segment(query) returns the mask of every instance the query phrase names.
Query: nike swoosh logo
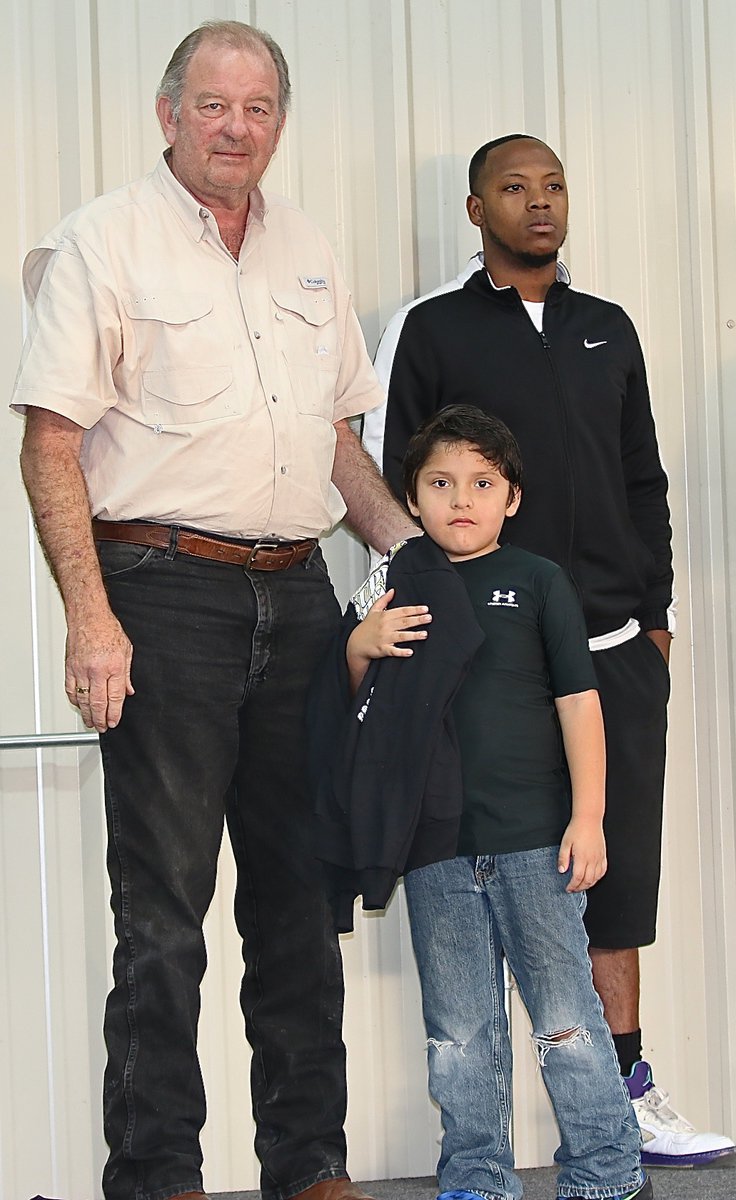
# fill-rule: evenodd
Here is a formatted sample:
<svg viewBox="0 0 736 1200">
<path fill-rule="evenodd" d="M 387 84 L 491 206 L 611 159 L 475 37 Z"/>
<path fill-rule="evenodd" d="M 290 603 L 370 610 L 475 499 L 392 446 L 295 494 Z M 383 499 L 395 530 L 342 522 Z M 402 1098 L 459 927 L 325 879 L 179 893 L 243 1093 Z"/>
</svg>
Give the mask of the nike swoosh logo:
<svg viewBox="0 0 736 1200">
<path fill-rule="evenodd" d="M 584 340 L 584 347 L 587 349 L 592 349 L 607 344 L 607 341 L 589 342 L 586 337 Z"/>
</svg>

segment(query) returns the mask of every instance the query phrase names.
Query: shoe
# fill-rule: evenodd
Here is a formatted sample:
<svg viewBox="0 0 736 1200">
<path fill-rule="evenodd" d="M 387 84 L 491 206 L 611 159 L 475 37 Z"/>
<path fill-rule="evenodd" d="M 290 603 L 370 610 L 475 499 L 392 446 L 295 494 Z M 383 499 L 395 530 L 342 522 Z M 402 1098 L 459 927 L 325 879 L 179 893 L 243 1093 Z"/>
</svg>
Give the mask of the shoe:
<svg viewBox="0 0 736 1200">
<path fill-rule="evenodd" d="M 627 1193 L 616 1200 L 653 1200 L 654 1195 L 652 1183 L 649 1177 L 647 1176 L 641 1186 L 632 1192 Z"/>
<path fill-rule="evenodd" d="M 326 1180 L 317 1183 L 291 1197 L 291 1200 L 373 1200 L 347 1177 L 340 1177 Z"/>
<path fill-rule="evenodd" d="M 650 1179 L 646 1177 L 643 1183 L 634 1191 L 612 1197 L 611 1200 L 653 1200 L 654 1194 L 652 1184 Z M 585 1200 L 581 1196 L 571 1200 Z"/>
<path fill-rule="evenodd" d="M 486 1200 L 486 1197 L 475 1192 L 459 1189 L 439 1193 L 436 1200 Z"/>
<path fill-rule="evenodd" d="M 736 1145 L 727 1137 L 711 1133 L 698 1133 L 692 1125 L 669 1105 L 669 1095 L 653 1084 L 650 1064 L 643 1061 L 635 1063 L 631 1074 L 624 1078 L 641 1131 L 643 1146 L 641 1156 L 642 1166 L 680 1168 L 705 1166 L 716 1160 L 736 1153 Z"/>
</svg>

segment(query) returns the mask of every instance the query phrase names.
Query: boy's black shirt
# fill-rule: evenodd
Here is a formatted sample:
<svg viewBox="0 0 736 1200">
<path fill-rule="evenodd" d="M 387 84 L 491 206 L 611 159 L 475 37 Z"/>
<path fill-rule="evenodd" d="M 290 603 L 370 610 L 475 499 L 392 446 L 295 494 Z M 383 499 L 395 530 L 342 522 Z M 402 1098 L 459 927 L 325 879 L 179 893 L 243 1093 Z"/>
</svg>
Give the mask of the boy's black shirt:
<svg viewBox="0 0 736 1200">
<path fill-rule="evenodd" d="M 464 564 L 451 564 L 444 553 L 427 535 L 410 540 L 391 558 L 381 590 L 396 589 L 392 606 L 427 604 L 434 617 L 427 640 L 414 644 L 412 657 L 373 660 L 356 696 L 351 698 L 345 653 L 347 641 L 359 618 L 354 602 L 349 604 L 339 633 L 315 678 L 308 704 L 311 785 L 315 799 L 314 854 L 325 863 L 328 889 L 340 932 L 353 929 L 353 899 L 362 894 L 365 909 L 385 906 L 397 878 L 406 871 L 455 856 L 467 800 L 456 723 L 474 703 L 472 685 L 458 710 L 458 691 L 483 643 L 485 630 L 500 643 L 491 660 L 505 653 L 500 634 L 514 632 L 505 649 L 519 654 L 524 703 L 520 707 L 513 694 L 518 682 L 511 662 L 500 669 L 493 709 L 504 706 L 504 712 L 490 712 L 484 699 L 474 706 L 481 718 L 477 749 L 509 739 L 508 731 L 499 739 L 493 727 L 497 719 L 504 729 L 529 706 L 538 706 L 523 747 L 527 770 L 539 757 L 533 744 L 542 728 L 554 752 L 554 765 L 544 788 L 526 789 L 534 832 L 533 846 L 556 843 L 569 817 L 569 785 L 565 774 L 558 779 L 560 737 L 551 697 L 596 687 L 580 609 L 563 571 L 552 563 L 510 546 Z M 487 604 L 496 590 L 519 592 L 519 609 Z M 520 795 L 513 812 L 516 838 L 522 829 L 523 848 L 531 848 Z M 540 623 L 550 644 L 552 677 L 547 672 Z M 488 816 L 487 797 L 473 795 L 473 822 L 479 805 Z M 482 845 L 463 853 L 491 853 L 485 833 Z M 376 596 L 363 597 L 366 608 Z"/>
<path fill-rule="evenodd" d="M 478 623 L 485 635 L 452 706 L 462 765 L 464 804 L 457 853 L 472 855 L 523 851 L 558 844 L 570 817 L 570 783 L 554 699 L 597 688 L 582 612 L 571 585 L 560 566 L 508 544 L 489 554 L 453 564 L 467 589 Z"/>
</svg>

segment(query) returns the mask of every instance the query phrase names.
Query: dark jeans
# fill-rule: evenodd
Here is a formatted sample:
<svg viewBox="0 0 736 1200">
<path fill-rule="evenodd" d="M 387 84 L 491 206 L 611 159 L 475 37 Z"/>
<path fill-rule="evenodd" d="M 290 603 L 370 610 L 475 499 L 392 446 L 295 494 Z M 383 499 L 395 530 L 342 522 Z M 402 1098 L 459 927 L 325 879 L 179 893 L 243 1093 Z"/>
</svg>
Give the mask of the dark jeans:
<svg viewBox="0 0 736 1200">
<path fill-rule="evenodd" d="M 345 1054 L 341 1036 L 343 990 L 340 953 L 322 886 L 321 870 L 310 852 L 309 801 L 305 785 L 304 696 L 314 666 L 336 629 L 339 609 L 319 550 L 310 563 L 267 574 L 166 551 L 110 542 L 101 544 L 100 557 L 112 605 L 132 643 L 134 696 L 127 698 L 119 727 L 102 736 L 109 841 L 108 860 L 117 943 L 105 1020 L 108 1061 L 104 1089 L 104 1123 L 110 1154 L 102 1182 L 107 1200 L 161 1200 L 202 1186 L 199 1135 L 207 1111 L 196 1049 L 200 983 L 207 963 L 201 924 L 213 896 L 218 852 L 226 819 L 237 866 L 236 922 L 243 941 L 244 975 L 240 998 L 252 1057 L 252 1099 L 264 1195 L 284 1199 L 320 1180 L 345 1175 Z"/>
</svg>

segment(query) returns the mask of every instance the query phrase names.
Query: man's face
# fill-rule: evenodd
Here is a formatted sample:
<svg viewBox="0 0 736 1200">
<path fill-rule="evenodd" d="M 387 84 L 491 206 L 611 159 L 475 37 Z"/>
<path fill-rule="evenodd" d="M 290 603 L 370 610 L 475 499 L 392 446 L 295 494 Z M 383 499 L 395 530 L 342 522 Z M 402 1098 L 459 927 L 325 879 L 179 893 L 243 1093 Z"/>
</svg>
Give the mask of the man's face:
<svg viewBox="0 0 736 1200">
<path fill-rule="evenodd" d="M 172 148 L 171 167 L 178 180 L 203 203 L 232 210 L 247 204 L 248 193 L 258 184 L 276 149 L 285 119 L 278 114 L 278 75 L 270 55 L 230 47 L 217 43 L 205 42 L 196 49 L 187 69 L 179 117 L 175 121 L 170 101 L 162 96 L 157 103 L 157 112 L 166 140 Z"/>
<path fill-rule="evenodd" d="M 509 265 L 544 266 L 555 260 L 567 232 L 568 204 L 567 189 L 561 165 L 551 150 L 542 143 L 527 138 L 511 141 L 489 152 L 477 186 L 479 194 L 468 197 L 467 209 L 471 221 L 481 229 L 487 257 L 502 257 Z"/>
</svg>

